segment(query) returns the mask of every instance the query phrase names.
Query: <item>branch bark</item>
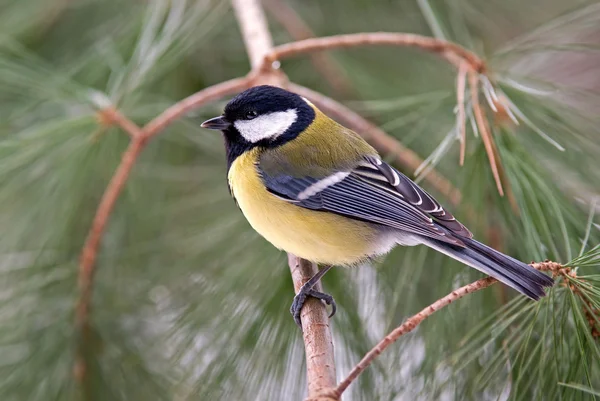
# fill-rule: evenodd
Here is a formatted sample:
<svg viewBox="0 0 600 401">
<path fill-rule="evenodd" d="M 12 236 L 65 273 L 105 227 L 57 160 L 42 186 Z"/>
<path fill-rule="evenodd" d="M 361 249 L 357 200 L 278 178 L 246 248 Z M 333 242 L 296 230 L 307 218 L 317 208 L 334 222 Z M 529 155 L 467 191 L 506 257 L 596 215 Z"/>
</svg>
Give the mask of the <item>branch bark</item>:
<svg viewBox="0 0 600 401">
<path fill-rule="evenodd" d="M 260 68 L 263 63 L 265 56 L 270 52 L 273 47 L 273 43 L 271 35 L 268 29 L 267 21 L 260 4 L 259 0 L 232 0 L 232 5 L 240 28 L 247 53 L 249 57 L 251 66 L 253 70 Z"/>
<path fill-rule="evenodd" d="M 101 125 L 106 126 L 116 125 L 122 128 L 130 137 L 134 138 L 142 135 L 142 131 L 139 127 L 126 117 L 118 110 L 112 107 L 109 107 L 105 109 L 98 112 L 97 117 Z"/>
<path fill-rule="evenodd" d="M 441 55 L 458 68 L 463 60 L 467 62 L 472 70 L 479 73 L 484 73 L 486 68 L 483 60 L 473 53 L 456 44 L 442 40 L 414 34 L 378 32 L 376 33 L 359 33 L 307 39 L 278 46 L 266 57 L 265 62 L 268 63 L 297 55 L 311 52 L 351 47 L 380 45 L 389 46 L 408 46 L 415 47 Z"/>
<path fill-rule="evenodd" d="M 474 282 L 459 288 L 425 308 L 415 315 L 409 318 L 385 337 L 363 357 L 350 372 L 346 378 L 340 382 L 335 391 L 339 397 L 357 377 L 387 348 L 402 336 L 412 331 L 427 318 L 436 312 L 468 294 L 484 289 L 497 282 L 495 278 L 487 277 Z M 565 274 L 563 271 L 563 266 L 555 262 L 545 261 L 547 262 L 533 263 L 529 265 L 541 271 L 551 271 L 554 275 L 559 274 Z"/>
<path fill-rule="evenodd" d="M 147 140 L 163 130 L 172 122 L 189 112 L 203 105 L 224 97 L 240 92 L 250 87 L 252 81 L 251 77 L 244 77 L 229 80 L 206 88 L 178 102 L 171 106 L 158 116 L 149 122 L 143 129 L 143 137 Z"/>
<path fill-rule="evenodd" d="M 320 368 L 311 368 L 307 370 L 308 393 L 310 397 L 316 397 L 336 386 L 336 376 L 332 337 L 329 324 L 328 312 L 321 301 L 313 298 L 308 298 L 301 312 L 301 316 L 307 366 L 319 366 Z M 296 294 L 305 282 L 318 272 L 317 265 L 288 253 L 288 261 Z M 322 292 L 322 286 L 320 282 L 314 288 Z"/>
<path fill-rule="evenodd" d="M 132 141 L 122 157 L 121 162 L 106 189 L 99 205 L 81 255 L 79 270 L 78 281 L 80 295 L 76 307 L 76 325 L 80 334 L 80 338 L 75 359 L 74 372 L 75 377 L 80 383 L 84 383 L 87 376 L 87 366 L 85 358 L 86 343 L 89 341 L 90 325 L 89 319 L 95 269 L 95 263 L 100 242 L 110 215 L 139 154 L 143 148 L 141 137 L 137 136 Z M 126 125 L 131 128 L 135 125 L 131 123 Z"/>
</svg>

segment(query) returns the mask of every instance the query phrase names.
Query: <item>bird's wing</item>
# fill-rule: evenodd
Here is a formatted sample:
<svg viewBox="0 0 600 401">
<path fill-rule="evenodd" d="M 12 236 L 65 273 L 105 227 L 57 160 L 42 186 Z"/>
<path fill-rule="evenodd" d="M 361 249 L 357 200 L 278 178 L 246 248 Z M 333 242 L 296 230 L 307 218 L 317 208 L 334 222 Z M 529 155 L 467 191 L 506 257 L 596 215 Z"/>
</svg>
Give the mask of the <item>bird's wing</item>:
<svg viewBox="0 0 600 401">
<path fill-rule="evenodd" d="M 259 172 L 266 187 L 271 193 L 300 207 L 334 213 L 355 219 L 375 223 L 462 246 L 461 237 L 471 238 L 472 234 L 430 195 L 404 175 L 375 156 L 366 156 L 355 168 L 345 171 L 339 171 L 325 177 L 316 178 L 307 176 L 297 177 L 285 174 L 266 173 L 258 166 Z"/>
</svg>

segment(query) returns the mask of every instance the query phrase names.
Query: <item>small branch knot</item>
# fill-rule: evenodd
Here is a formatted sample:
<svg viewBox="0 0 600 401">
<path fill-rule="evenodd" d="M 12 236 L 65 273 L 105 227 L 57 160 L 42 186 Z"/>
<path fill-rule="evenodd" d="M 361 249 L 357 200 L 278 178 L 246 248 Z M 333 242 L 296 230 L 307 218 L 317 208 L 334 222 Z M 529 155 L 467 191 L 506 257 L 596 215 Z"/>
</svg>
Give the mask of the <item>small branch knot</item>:
<svg viewBox="0 0 600 401">
<path fill-rule="evenodd" d="M 269 52 L 269 53 L 265 55 L 263 62 L 259 68 L 259 71 L 264 73 L 265 72 L 274 68 L 275 63 L 279 63 L 279 61 L 277 57 L 277 55 L 272 52 Z"/>
<path fill-rule="evenodd" d="M 509 100 L 503 93 L 499 93 L 496 98 L 492 98 L 492 102 L 497 111 L 494 114 L 494 121 L 496 125 L 505 127 L 509 128 L 513 128 L 517 126 L 509 106 Z"/>
<path fill-rule="evenodd" d="M 251 70 L 247 77 L 250 83 L 250 86 L 265 85 L 271 85 L 281 87 L 286 87 L 289 81 L 287 76 L 280 70 L 273 67 L 273 62 L 267 62 L 268 58 L 265 58 L 265 62 L 257 69 Z"/>
<path fill-rule="evenodd" d="M 98 111 L 96 114 L 96 119 L 99 125 L 103 127 L 110 127 L 114 125 L 117 121 L 116 114 L 116 109 L 111 106 Z"/>
<path fill-rule="evenodd" d="M 559 277 L 560 276 L 576 278 L 577 276 L 576 272 L 569 267 L 564 266 L 559 263 L 548 260 L 543 261 L 545 262 L 541 262 L 537 263 L 533 262 L 530 264 L 537 269 L 541 271 L 551 271 L 553 278 Z"/>
<path fill-rule="evenodd" d="M 475 70 L 478 74 L 486 74 L 488 73 L 488 69 L 484 61 L 482 60 L 470 60 Z"/>
</svg>

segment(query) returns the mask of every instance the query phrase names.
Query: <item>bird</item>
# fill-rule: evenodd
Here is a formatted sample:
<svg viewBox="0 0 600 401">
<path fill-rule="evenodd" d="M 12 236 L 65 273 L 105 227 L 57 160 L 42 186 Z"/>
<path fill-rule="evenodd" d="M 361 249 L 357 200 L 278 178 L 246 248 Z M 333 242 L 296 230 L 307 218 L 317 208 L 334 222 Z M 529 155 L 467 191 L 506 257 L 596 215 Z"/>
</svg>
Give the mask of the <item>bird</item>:
<svg viewBox="0 0 600 401">
<path fill-rule="evenodd" d="M 406 176 L 386 162 L 361 136 L 331 119 L 306 98 L 278 87 L 262 85 L 250 88 L 237 95 L 226 104 L 222 115 L 203 122 L 200 127 L 222 131 L 227 161 L 227 183 L 232 196 L 253 229 L 277 248 L 322 266 L 318 273 L 302 286 L 294 298 L 290 310 L 297 324 L 301 327 L 300 312 L 308 296 L 320 299 L 333 308 L 330 317 L 335 313 L 336 305 L 332 296 L 314 289 L 315 285 L 332 266 L 354 266 L 388 252 L 397 245 L 410 246 L 425 245 L 496 279 L 532 299 L 537 300 L 545 295 L 545 288 L 555 284 L 549 276 L 474 239 L 472 233 L 432 196 Z"/>
</svg>

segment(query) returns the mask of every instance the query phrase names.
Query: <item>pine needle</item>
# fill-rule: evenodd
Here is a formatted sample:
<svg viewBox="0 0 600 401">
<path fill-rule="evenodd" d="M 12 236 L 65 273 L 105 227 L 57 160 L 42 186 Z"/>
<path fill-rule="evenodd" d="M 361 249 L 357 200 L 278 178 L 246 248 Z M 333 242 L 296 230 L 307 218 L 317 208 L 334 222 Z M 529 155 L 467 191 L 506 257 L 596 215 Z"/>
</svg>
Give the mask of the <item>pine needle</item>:
<svg viewBox="0 0 600 401">
<path fill-rule="evenodd" d="M 469 72 L 469 80 L 471 91 L 472 105 L 475 119 L 481 135 L 488 156 L 490 167 L 492 171 L 498 192 L 502 197 L 504 194 L 498 166 L 499 161 L 497 161 L 495 146 L 489 125 L 479 102 L 479 80 L 477 74 L 474 72 Z"/>
</svg>

